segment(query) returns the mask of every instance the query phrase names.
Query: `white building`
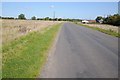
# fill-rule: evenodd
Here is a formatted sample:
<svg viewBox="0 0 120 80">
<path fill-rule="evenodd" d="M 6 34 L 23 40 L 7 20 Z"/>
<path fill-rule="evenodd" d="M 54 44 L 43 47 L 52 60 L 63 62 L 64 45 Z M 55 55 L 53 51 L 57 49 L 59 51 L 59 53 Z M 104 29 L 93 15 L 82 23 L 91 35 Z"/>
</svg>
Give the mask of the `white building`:
<svg viewBox="0 0 120 80">
<path fill-rule="evenodd" d="M 86 20 L 81 20 L 83 21 L 81 22 L 86 24 L 90 22 Z"/>
</svg>

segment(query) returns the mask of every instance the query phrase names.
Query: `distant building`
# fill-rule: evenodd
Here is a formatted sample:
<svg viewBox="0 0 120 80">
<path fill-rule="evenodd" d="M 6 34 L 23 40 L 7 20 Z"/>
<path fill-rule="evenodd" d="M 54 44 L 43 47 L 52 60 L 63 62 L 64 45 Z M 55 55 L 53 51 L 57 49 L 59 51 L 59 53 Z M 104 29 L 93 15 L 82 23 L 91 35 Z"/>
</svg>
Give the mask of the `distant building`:
<svg viewBox="0 0 120 80">
<path fill-rule="evenodd" d="M 82 23 L 87 24 L 90 22 L 87 20 L 82 20 Z"/>
<path fill-rule="evenodd" d="M 90 24 L 91 23 L 96 23 L 96 20 L 88 20 Z"/>
</svg>

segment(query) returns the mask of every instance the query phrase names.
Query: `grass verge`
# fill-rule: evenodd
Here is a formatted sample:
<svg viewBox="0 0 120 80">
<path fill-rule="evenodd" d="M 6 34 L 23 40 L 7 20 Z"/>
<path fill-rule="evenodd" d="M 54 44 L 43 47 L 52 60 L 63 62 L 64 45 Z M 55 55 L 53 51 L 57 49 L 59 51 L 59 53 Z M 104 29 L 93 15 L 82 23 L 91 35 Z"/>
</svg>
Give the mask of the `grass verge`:
<svg viewBox="0 0 120 80">
<path fill-rule="evenodd" d="M 59 25 L 56 25 L 50 28 L 46 28 L 44 31 L 44 33 L 37 32 L 33 32 L 25 36 L 24 36 L 17 40 L 12 41 L 11 43 L 3 46 L 2 55 L 2 64 L 3 62 L 2 68 L 3 72 L 2 70 L 2 77 L 5 78 L 36 78 L 38 76 L 42 66 L 43 66 L 44 63 L 47 57 L 47 53 L 52 44 L 57 33 L 59 29 L 61 24 L 57 24 Z"/>
<path fill-rule="evenodd" d="M 87 25 L 79 24 L 77 25 L 88 27 L 86 28 L 91 28 L 91 29 L 99 31 L 112 36 L 119 37 L 120 39 L 120 33 L 118 33 L 110 29 L 108 30 L 103 29 L 96 27 L 89 26 Z"/>
</svg>

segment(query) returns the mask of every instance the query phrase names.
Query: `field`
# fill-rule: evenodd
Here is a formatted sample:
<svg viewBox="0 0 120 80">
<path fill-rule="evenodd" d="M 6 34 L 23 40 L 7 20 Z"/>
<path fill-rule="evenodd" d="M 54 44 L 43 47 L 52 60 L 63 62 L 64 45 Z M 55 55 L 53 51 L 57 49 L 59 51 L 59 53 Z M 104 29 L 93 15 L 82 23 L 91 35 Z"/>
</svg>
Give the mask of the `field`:
<svg viewBox="0 0 120 80">
<path fill-rule="evenodd" d="M 46 59 L 48 54 L 47 54 L 50 48 L 51 47 L 57 33 L 58 32 L 61 25 L 61 22 L 45 21 L 41 21 L 23 20 L 3 20 L 2 23 L 3 23 L 2 28 L 3 33 L 2 35 L 3 39 L 2 51 L 2 77 L 5 78 L 36 78 L 41 73 L 39 73 Z"/>
<path fill-rule="evenodd" d="M 0 69 L 0 80 L 2 77 L 2 28 L 1 19 L 0 21 L 0 66 L 1 64 Z"/>
<path fill-rule="evenodd" d="M 39 31 L 45 28 L 55 24 L 62 23 L 60 22 L 56 21 L 58 22 L 48 21 L 41 21 L 35 20 L 37 21 L 33 20 L 2 20 L 2 43 L 4 44 L 16 39 L 20 37 L 21 36 L 28 34 L 29 32 L 38 31 Z"/>
<path fill-rule="evenodd" d="M 86 25 L 99 28 L 107 30 L 111 30 L 117 33 L 118 33 L 118 27 L 116 26 L 104 24 L 83 24 Z"/>
<path fill-rule="evenodd" d="M 104 24 L 83 24 L 79 23 L 79 25 L 84 26 L 88 28 L 90 28 L 94 30 L 97 30 L 106 34 L 117 37 L 120 37 L 119 26 L 115 26 Z"/>
</svg>

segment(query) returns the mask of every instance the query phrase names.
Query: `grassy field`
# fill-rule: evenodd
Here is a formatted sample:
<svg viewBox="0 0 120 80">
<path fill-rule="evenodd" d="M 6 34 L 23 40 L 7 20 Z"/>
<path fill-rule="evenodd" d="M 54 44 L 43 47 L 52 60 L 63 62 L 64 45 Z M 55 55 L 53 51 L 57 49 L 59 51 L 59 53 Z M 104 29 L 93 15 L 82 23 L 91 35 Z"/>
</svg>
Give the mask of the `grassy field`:
<svg viewBox="0 0 120 80">
<path fill-rule="evenodd" d="M 91 29 L 99 31 L 109 35 L 116 36 L 114 37 L 119 37 L 120 39 L 120 33 L 118 32 L 113 31 L 112 29 L 108 29 L 108 30 L 97 27 L 90 26 L 81 24 L 79 24 L 77 25 L 88 27 L 86 28 L 91 28 Z"/>
<path fill-rule="evenodd" d="M 36 78 L 38 76 L 41 69 L 46 59 L 47 55 L 47 53 L 52 44 L 59 29 L 61 24 L 56 24 L 58 25 L 55 25 L 49 28 L 49 27 L 44 28 L 44 30 L 40 31 L 35 31 L 30 33 L 26 35 L 21 37 L 21 38 L 14 40 L 10 43 L 3 46 L 2 55 L 2 63 L 3 61 L 2 70 L 3 70 L 2 75 L 3 78 Z"/>
<path fill-rule="evenodd" d="M 116 26 L 105 24 L 93 23 L 90 24 L 82 24 L 85 25 L 95 27 L 96 27 L 107 30 L 111 30 L 117 33 L 119 32 L 118 28 L 120 27 Z"/>
<path fill-rule="evenodd" d="M 7 19 L 3 20 L 5 19 L 1 20 L 0 18 L 0 21 L 2 21 L 2 43 L 3 45 L 12 41 L 13 40 L 14 40 L 22 36 L 26 35 L 31 32 L 35 31 L 39 31 L 45 28 L 55 24 L 62 23 L 58 21 L 52 22 L 54 21 L 47 21 L 33 20 L 5 20 Z"/>
<path fill-rule="evenodd" d="M 1 23 L 2 21 L 0 19 L 0 80 L 2 77 L 2 24 Z"/>
</svg>

